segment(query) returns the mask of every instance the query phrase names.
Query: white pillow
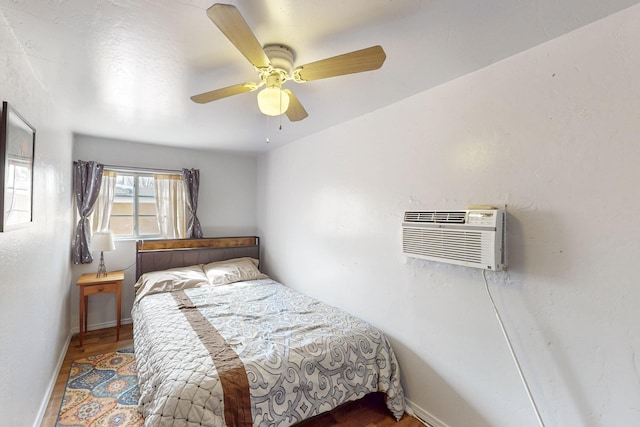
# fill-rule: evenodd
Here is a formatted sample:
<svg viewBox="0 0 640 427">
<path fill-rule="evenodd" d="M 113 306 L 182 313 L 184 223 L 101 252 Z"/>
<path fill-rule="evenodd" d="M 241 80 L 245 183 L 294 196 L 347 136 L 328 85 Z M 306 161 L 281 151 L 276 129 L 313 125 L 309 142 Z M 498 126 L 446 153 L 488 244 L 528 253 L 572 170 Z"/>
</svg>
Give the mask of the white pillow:
<svg viewBox="0 0 640 427">
<path fill-rule="evenodd" d="M 167 292 L 197 287 L 208 286 L 208 280 L 204 273 L 202 264 L 190 266 L 175 268 L 159 271 L 149 272 L 142 275 L 138 280 L 134 286 L 136 293 L 135 302 L 139 301 L 144 296 L 156 293 Z"/>
<path fill-rule="evenodd" d="M 244 258 L 239 258 L 206 264 L 202 267 L 209 281 L 212 285 L 222 285 L 242 281 L 268 278 L 268 276 L 260 272 L 257 267 L 259 260 L 245 256 Z"/>
</svg>

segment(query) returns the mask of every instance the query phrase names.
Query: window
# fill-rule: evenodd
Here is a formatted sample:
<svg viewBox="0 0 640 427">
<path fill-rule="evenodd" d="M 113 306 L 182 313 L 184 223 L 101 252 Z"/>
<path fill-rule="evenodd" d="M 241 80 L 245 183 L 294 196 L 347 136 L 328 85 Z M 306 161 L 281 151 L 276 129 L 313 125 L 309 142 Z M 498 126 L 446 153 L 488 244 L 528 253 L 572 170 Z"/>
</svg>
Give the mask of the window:
<svg viewBox="0 0 640 427">
<path fill-rule="evenodd" d="M 124 172 L 118 171 L 116 182 L 113 205 L 110 218 L 110 228 L 115 237 L 124 238 L 146 238 L 161 237 L 158 221 L 155 191 L 155 182 L 153 174 L 146 173 Z"/>
<path fill-rule="evenodd" d="M 161 238 L 166 239 L 186 238 L 187 205 L 185 188 L 182 174 L 178 172 L 128 168 L 104 167 L 100 191 L 91 214 L 92 231 L 111 231 L 117 239 Z"/>
</svg>

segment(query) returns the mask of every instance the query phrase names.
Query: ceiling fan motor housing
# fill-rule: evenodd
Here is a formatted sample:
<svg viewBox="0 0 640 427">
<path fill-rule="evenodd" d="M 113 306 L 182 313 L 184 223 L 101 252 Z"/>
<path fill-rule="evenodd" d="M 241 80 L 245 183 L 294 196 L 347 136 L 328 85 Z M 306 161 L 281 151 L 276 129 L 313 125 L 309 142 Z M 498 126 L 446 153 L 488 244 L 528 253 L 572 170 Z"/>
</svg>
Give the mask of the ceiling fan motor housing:
<svg viewBox="0 0 640 427">
<path fill-rule="evenodd" d="M 273 69 L 283 71 L 288 77 L 293 69 L 294 58 L 293 51 L 286 46 L 279 44 L 274 44 L 270 45 L 265 45 L 263 49 L 270 61 Z"/>
</svg>

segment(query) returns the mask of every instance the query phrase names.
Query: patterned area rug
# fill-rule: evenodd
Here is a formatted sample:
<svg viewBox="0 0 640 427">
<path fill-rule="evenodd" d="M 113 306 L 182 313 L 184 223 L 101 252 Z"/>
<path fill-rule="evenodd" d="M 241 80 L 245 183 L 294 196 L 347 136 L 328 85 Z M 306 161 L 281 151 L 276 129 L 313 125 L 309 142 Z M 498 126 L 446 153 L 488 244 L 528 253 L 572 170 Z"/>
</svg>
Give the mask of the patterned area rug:
<svg viewBox="0 0 640 427">
<path fill-rule="evenodd" d="M 123 349 L 116 352 L 98 355 L 73 361 L 60 410 L 58 416 L 56 427 L 69 426 L 141 426 L 144 422 L 138 411 L 138 394 L 137 373 L 133 349 Z"/>
</svg>

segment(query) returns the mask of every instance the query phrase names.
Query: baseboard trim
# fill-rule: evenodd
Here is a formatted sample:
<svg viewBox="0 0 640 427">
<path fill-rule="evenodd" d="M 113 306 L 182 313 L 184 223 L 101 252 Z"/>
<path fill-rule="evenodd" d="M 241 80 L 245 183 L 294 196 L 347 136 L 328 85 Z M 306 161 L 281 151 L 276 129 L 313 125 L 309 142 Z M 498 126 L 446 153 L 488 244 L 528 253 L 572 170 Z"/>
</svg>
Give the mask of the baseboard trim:
<svg viewBox="0 0 640 427">
<path fill-rule="evenodd" d="M 112 321 L 87 325 L 87 330 L 89 331 L 107 328 L 116 327 L 117 325 L 115 320 Z M 132 324 L 132 318 L 121 319 L 121 325 Z M 79 333 L 79 326 L 71 327 L 71 333 L 74 334 Z"/>
<path fill-rule="evenodd" d="M 42 402 L 35 420 L 33 427 L 38 427 L 42 424 L 46 411 L 57 381 L 58 376 L 62 366 L 69 347 L 72 336 L 72 333 L 69 333 L 66 339 L 65 345 L 64 345 L 60 354 L 59 355 L 56 367 L 53 371 L 52 376 L 50 380 Z"/>
<path fill-rule="evenodd" d="M 430 427 L 448 427 L 446 424 L 416 404 L 408 399 L 405 399 L 407 407 L 406 412 L 410 415 L 416 418 L 427 426 Z"/>
</svg>

